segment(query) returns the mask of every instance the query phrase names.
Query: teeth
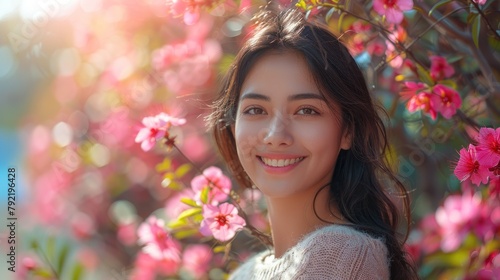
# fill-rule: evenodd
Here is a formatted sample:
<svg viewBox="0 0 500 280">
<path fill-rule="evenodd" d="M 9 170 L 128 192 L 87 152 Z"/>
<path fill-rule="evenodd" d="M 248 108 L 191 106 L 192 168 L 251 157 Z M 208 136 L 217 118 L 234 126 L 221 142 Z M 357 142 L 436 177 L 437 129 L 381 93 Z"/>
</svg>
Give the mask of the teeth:
<svg viewBox="0 0 500 280">
<path fill-rule="evenodd" d="M 296 163 L 302 160 L 305 157 L 301 157 L 293 159 L 278 159 L 280 160 L 274 159 L 270 159 L 262 157 L 261 158 L 262 160 L 266 165 L 274 167 L 285 167 Z"/>
</svg>

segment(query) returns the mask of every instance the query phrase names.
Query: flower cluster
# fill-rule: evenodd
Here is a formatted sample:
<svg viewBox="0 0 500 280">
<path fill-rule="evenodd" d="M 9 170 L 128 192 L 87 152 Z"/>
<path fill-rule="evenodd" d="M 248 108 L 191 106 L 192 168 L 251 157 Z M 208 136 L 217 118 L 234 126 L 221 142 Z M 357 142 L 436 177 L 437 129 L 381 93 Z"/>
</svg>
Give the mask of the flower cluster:
<svg viewBox="0 0 500 280">
<path fill-rule="evenodd" d="M 469 180 L 476 185 L 487 184 L 490 179 L 500 177 L 500 128 L 495 129 L 491 128 L 480 128 L 476 146 L 471 144 L 469 145 L 468 149 L 462 148 L 460 151 L 460 158 L 455 168 L 454 173 L 462 182 Z"/>
<path fill-rule="evenodd" d="M 186 120 L 181 118 L 176 118 L 169 115 L 165 113 L 161 113 L 155 116 L 146 117 L 141 121 L 144 127 L 140 130 L 135 139 L 135 143 L 141 143 L 141 147 L 144 151 L 148 151 L 152 149 L 157 142 L 163 139 L 172 140 L 169 136 L 168 130 L 173 126 L 179 126 L 185 124 Z"/>
<path fill-rule="evenodd" d="M 422 111 L 430 116 L 435 121 L 439 112 L 444 118 L 449 119 L 453 117 L 462 104 L 462 100 L 459 93 L 452 87 L 446 85 L 443 79 L 451 77 L 455 72 L 452 66 L 448 64 L 445 58 L 438 56 L 430 56 L 431 63 L 430 74 L 422 68 L 416 71 L 426 83 L 408 81 L 404 83 L 405 87 L 401 94 L 403 101 L 409 100 L 406 105 L 409 112 Z"/>
<path fill-rule="evenodd" d="M 198 231 L 204 236 L 211 236 L 220 242 L 226 242 L 232 239 L 236 233 L 246 225 L 246 221 L 238 215 L 238 208 L 233 204 L 226 202 L 230 197 L 231 191 L 231 180 L 223 174 L 221 169 L 212 166 L 203 170 L 202 174 L 194 177 L 190 182 L 191 188 L 178 193 L 171 207 L 167 205 L 167 209 L 177 209 L 174 214 L 168 215 L 174 220 L 167 225 L 162 219 L 151 217 L 139 227 L 137 232 L 139 244 L 144 246 L 137 260 L 135 275 L 137 279 L 155 274 L 172 275 L 177 272 L 181 264 L 181 245 L 171 234 L 193 234 L 187 228 L 193 228 Z M 144 126 L 139 132 L 136 138 L 136 142 L 140 142 L 143 150 L 148 152 L 160 139 L 167 138 L 167 143 L 172 140 L 168 131 L 171 126 L 177 126 L 186 123 L 185 119 L 178 119 L 161 112 L 159 115 L 144 118 L 142 122 Z M 193 247 L 184 254 L 185 266 L 189 267 L 193 275 L 200 276 L 207 265 L 206 260 L 211 256 L 211 252 L 207 252 L 205 247 Z M 193 263 L 186 255 L 192 254 L 191 251 L 200 253 L 200 263 Z M 173 173 L 180 177 L 190 169 L 189 168 L 180 167 Z M 165 161 L 156 168 L 161 171 L 170 167 L 171 161 Z M 170 181 L 171 177 L 165 177 Z M 179 206 L 178 201 L 183 202 Z"/>
<path fill-rule="evenodd" d="M 373 0 L 373 9 L 379 14 L 385 17 L 388 23 L 392 23 L 397 24 L 401 23 L 404 17 L 403 12 L 413 9 L 413 0 Z"/>
<path fill-rule="evenodd" d="M 466 276 L 462 279 L 496 279 L 494 275 L 500 275 L 500 259 L 498 255 L 500 251 L 497 245 L 500 228 L 500 201 L 498 195 L 491 199 L 489 194 L 484 194 L 470 190 L 466 190 L 461 194 L 449 195 L 435 213 L 430 214 L 421 221 L 418 228 L 412 233 L 419 235 L 408 246 L 413 258 L 417 260 L 423 257 L 430 260 L 434 257 L 442 257 L 446 254 L 453 255 L 456 261 L 464 263 L 461 274 Z M 431 265 L 422 265 L 424 269 Z M 492 182 L 493 185 L 499 182 Z"/>
<path fill-rule="evenodd" d="M 183 17 L 184 23 L 188 25 L 192 25 L 198 22 L 200 18 L 200 12 L 204 9 L 208 10 L 212 9 L 218 5 L 223 1 L 219 0 L 199 0 L 195 1 L 185 0 L 167 0 L 166 4 L 171 14 L 176 17 Z"/>
</svg>

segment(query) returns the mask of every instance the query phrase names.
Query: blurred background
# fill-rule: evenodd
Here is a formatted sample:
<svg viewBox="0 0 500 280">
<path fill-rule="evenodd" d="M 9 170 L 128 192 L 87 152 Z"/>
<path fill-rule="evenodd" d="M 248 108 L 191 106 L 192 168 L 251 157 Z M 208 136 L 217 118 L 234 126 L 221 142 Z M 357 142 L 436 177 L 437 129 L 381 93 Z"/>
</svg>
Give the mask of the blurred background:
<svg viewBox="0 0 500 280">
<path fill-rule="evenodd" d="M 162 264 L 149 262 L 138 257 L 141 248 L 137 243 L 137 228 L 150 214 L 171 221 L 185 208 L 179 203 L 179 193 L 188 189 L 190 180 L 205 168 L 214 165 L 224 169 L 202 119 L 210 110 L 209 105 L 217 93 L 218 83 L 251 28 L 246 24 L 265 2 L 258 1 L 70 0 L 0 0 L 0 223 L 1 243 L 0 279 L 157 279 L 220 279 L 253 251 L 263 248 L 260 244 L 245 248 L 249 237 L 244 233 L 235 240 L 233 259 L 223 252 L 213 253 L 200 273 L 183 263 L 174 273 L 163 270 Z M 327 17 L 332 30 L 343 37 L 366 75 L 369 88 L 387 111 L 393 163 L 400 177 L 412 192 L 415 233 L 409 238 L 418 244 L 427 233 L 420 229 L 420 220 L 435 213 L 448 195 L 461 193 L 463 187 L 452 171 L 459 158 L 458 151 L 476 138 L 478 126 L 498 127 L 500 119 L 499 102 L 500 41 L 487 27 L 487 22 L 498 29 L 499 2 L 489 0 L 483 7 L 486 15 L 482 15 L 471 1 L 444 1 L 429 14 L 435 1 L 415 1 L 413 10 L 406 11 L 404 22 L 394 25 L 373 10 L 373 1 L 340 1 L 352 13 L 330 12 L 330 6 L 319 9 L 316 1 L 298 1 L 307 4 L 311 16 Z M 463 104 L 453 117 L 430 117 L 427 110 L 409 112 L 405 99 L 400 96 L 405 81 L 423 81 L 430 74 L 431 55 L 441 55 L 454 69 L 454 74 L 443 83 L 459 91 Z M 465 279 L 464 264 L 468 263 L 472 248 L 482 242 L 466 239 L 471 245 L 453 256 L 439 248 L 442 236 L 435 234 L 433 249 L 414 248 L 424 279 Z M 161 112 L 187 119 L 186 125 L 171 128 L 178 147 L 198 167 L 178 171 L 187 161 L 178 151 L 159 146 L 145 153 L 134 140 L 142 126 L 141 119 Z M 9 237 L 7 204 L 9 168 L 15 168 L 16 276 L 8 270 Z M 198 243 L 214 248 L 212 243 L 193 233 L 183 241 L 183 249 Z M 260 229 L 268 230 L 264 217 L 262 213 L 254 219 Z M 366 16 L 374 23 L 359 22 L 353 12 Z M 296 2 L 272 1 L 274 6 L 288 7 Z M 498 252 L 498 240 L 489 247 L 488 253 Z M 432 224 L 436 232 L 443 225 Z M 151 274 L 139 274 L 140 267 Z M 438 252 L 432 260 L 425 257 Z M 479 17 L 480 27 L 473 23 Z"/>
</svg>

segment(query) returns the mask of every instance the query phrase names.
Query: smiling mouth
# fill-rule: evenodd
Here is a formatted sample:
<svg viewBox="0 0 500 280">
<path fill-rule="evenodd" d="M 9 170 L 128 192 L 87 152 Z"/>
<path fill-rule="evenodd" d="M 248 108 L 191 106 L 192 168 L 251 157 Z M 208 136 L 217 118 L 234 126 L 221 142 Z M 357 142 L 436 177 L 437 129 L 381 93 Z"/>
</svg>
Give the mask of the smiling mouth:
<svg viewBox="0 0 500 280">
<path fill-rule="evenodd" d="M 263 157 L 258 156 L 259 159 L 266 165 L 272 167 L 285 167 L 296 164 L 297 163 L 303 160 L 306 157 L 299 157 L 291 159 L 271 159 Z"/>
</svg>

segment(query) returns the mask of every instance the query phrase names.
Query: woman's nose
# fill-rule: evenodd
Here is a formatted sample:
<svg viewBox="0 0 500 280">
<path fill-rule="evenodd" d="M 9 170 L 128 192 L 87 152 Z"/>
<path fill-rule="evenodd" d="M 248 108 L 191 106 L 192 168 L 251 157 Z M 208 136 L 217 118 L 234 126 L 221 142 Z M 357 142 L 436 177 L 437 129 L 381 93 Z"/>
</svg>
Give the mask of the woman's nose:
<svg viewBox="0 0 500 280">
<path fill-rule="evenodd" d="M 265 144 L 274 146 L 291 145 L 293 142 L 293 138 L 289 131 L 290 121 L 289 119 L 285 117 L 282 113 L 278 112 L 274 112 L 273 116 L 270 120 L 268 126 L 264 129 L 263 134 L 263 141 Z"/>
</svg>

